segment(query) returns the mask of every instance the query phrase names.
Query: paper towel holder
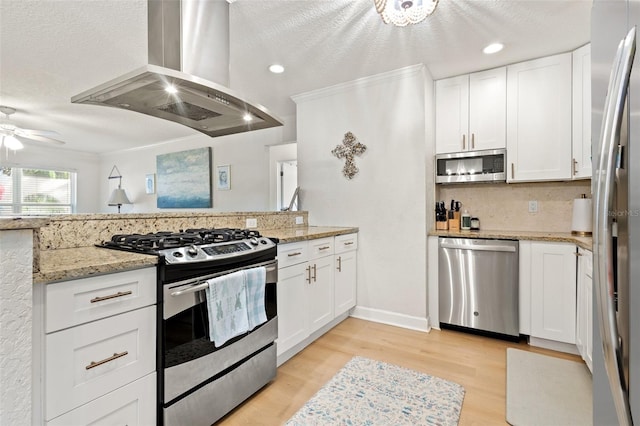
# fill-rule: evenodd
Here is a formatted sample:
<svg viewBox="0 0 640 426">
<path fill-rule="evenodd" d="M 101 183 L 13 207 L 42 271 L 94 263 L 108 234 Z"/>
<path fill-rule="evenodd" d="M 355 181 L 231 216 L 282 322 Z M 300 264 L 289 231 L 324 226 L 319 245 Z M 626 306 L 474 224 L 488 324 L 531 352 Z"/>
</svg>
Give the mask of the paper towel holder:
<svg viewBox="0 0 640 426">
<path fill-rule="evenodd" d="M 587 202 L 587 211 L 581 211 L 576 202 L 582 200 L 587 199 L 586 194 L 582 194 L 579 200 L 574 200 L 573 208 L 572 227 L 573 228 L 571 232 L 572 235 L 583 237 L 588 237 L 592 236 L 591 225 L 591 206 L 590 202 Z M 588 224 L 584 222 L 586 220 Z"/>
</svg>

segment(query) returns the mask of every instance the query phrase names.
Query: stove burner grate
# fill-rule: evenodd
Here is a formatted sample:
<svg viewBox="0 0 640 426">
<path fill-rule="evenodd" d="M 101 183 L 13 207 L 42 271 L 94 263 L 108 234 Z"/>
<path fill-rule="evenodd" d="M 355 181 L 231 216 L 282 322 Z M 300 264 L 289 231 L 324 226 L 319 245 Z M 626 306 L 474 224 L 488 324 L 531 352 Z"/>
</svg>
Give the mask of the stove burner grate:
<svg viewBox="0 0 640 426">
<path fill-rule="evenodd" d="M 225 228 L 192 228 L 177 232 L 161 231 L 153 233 L 143 234 L 136 233 L 132 234 L 117 234 L 112 236 L 111 240 L 102 243 L 102 247 L 112 248 L 149 254 L 156 254 L 161 250 L 195 245 L 210 244 L 229 242 L 261 237 L 260 233 L 256 230 Z"/>
</svg>

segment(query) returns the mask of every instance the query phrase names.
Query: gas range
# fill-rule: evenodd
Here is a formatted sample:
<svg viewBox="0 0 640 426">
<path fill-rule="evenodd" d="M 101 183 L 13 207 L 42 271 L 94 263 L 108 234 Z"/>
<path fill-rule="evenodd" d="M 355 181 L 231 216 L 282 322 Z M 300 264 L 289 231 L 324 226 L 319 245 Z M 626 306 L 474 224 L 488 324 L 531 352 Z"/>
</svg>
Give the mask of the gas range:
<svg viewBox="0 0 640 426">
<path fill-rule="evenodd" d="M 118 234 L 97 246 L 101 247 L 158 256 L 157 273 L 157 336 L 158 358 L 157 368 L 158 410 L 158 424 L 166 426 L 189 424 L 211 425 L 276 376 L 277 356 L 274 342 L 278 334 L 277 301 L 277 285 L 278 275 L 277 246 L 278 240 L 264 237 L 256 230 L 224 228 L 201 228 L 144 234 Z M 251 302 L 251 318 L 259 317 L 260 321 L 218 344 L 211 336 L 211 324 L 224 322 L 223 316 L 218 317 L 218 302 L 221 306 L 227 301 L 221 288 L 230 288 L 236 304 L 245 295 L 247 321 Z M 224 277 L 241 272 L 243 290 L 237 290 L 238 281 L 225 281 Z M 259 315 L 263 310 L 264 318 Z"/>
<path fill-rule="evenodd" d="M 199 228 L 182 230 L 175 232 L 164 231 L 145 234 L 118 234 L 113 236 L 110 241 L 105 241 L 98 246 L 102 247 L 145 254 L 156 255 L 162 257 L 166 265 L 198 262 L 207 262 L 226 261 L 240 256 L 244 258 L 258 255 L 262 252 L 272 250 L 276 247 L 277 240 L 264 237 L 256 230 L 229 228 Z"/>
</svg>

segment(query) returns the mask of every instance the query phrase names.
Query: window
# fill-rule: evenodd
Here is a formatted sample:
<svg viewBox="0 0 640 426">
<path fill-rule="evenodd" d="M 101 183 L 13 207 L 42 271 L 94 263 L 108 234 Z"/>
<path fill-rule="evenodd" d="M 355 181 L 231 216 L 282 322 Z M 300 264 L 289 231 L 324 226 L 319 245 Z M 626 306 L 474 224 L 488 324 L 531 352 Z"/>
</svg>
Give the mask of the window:
<svg viewBox="0 0 640 426">
<path fill-rule="evenodd" d="M 9 215 L 35 215 L 68 214 L 75 212 L 75 189 L 76 173 L 67 171 L 46 170 L 9 167 L 1 167 L 0 172 L 0 216 Z"/>
</svg>

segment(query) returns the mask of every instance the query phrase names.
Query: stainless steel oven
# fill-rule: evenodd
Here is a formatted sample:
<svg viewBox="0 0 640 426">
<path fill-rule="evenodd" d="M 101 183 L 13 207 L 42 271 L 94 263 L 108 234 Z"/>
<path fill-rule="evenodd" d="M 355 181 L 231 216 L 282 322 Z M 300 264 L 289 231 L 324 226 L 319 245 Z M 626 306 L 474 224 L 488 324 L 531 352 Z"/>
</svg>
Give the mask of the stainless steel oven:
<svg viewBox="0 0 640 426">
<path fill-rule="evenodd" d="M 264 238 L 256 230 L 228 229 L 189 229 L 178 232 L 158 232 L 150 234 L 113 235 L 111 241 L 103 242 L 102 247 L 155 255 L 159 257 L 158 266 L 157 339 L 158 423 L 166 425 L 208 426 L 218 420 L 274 378 L 276 374 L 276 340 L 278 333 L 277 300 L 277 239 Z M 207 295 L 210 279 L 219 282 L 237 272 L 247 273 L 260 268 L 259 292 L 254 292 L 252 299 L 260 320 L 234 334 L 233 338 L 214 341 L 210 332 L 210 312 L 217 316 L 220 311 L 208 306 Z M 247 306 L 250 297 L 246 292 Z"/>
<path fill-rule="evenodd" d="M 276 353 L 274 341 L 277 337 L 277 260 L 252 264 L 173 283 L 163 285 L 163 296 L 161 344 L 163 354 L 162 365 L 162 388 L 161 403 L 165 425 L 209 425 L 219 419 L 275 377 L 276 373 Z M 216 347 L 209 339 L 209 316 L 205 292 L 209 279 L 236 271 L 261 266 L 266 268 L 265 302 L 267 321 L 253 330 L 230 340 L 220 347 Z"/>
</svg>

